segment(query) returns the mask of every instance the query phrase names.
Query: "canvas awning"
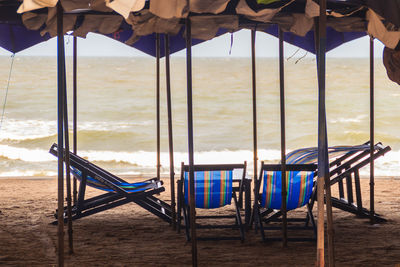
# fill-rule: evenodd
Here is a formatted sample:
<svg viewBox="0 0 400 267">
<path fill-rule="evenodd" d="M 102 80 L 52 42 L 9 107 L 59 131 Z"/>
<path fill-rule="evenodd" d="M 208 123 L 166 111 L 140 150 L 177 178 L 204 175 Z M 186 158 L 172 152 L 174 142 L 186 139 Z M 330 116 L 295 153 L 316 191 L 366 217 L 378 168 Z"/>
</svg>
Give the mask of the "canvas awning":
<svg viewBox="0 0 400 267">
<path fill-rule="evenodd" d="M 12 53 L 16 53 L 28 48 L 41 42 L 48 40 L 51 36 L 48 34 L 41 35 L 39 31 L 31 30 L 27 29 L 23 24 L 21 19 L 21 15 L 16 13 L 17 6 L 2 6 L 0 1 L 0 47 L 1 47 Z"/>
<path fill-rule="evenodd" d="M 171 54 L 185 47 L 182 27 L 183 19 L 191 13 L 192 29 L 192 34 L 195 44 L 227 32 L 233 32 L 243 29 L 255 29 L 277 36 L 277 24 L 285 31 L 284 40 L 315 54 L 315 45 L 313 29 L 314 25 L 314 18 L 318 16 L 319 5 L 311 0 L 286 0 L 276 1 L 269 5 L 257 4 L 257 0 L 190 0 L 190 11 L 187 0 L 153 0 L 149 1 L 137 0 L 102 0 L 90 1 L 60 0 L 65 12 L 64 32 L 72 31 L 74 35 L 84 37 L 89 32 L 101 33 L 115 39 L 122 41 L 147 53 L 155 56 L 154 49 L 148 49 L 148 39 L 154 44 L 154 33 L 168 34 L 172 36 L 171 43 Z M 361 1 L 351 0 L 344 1 L 330 0 L 327 7 L 328 21 L 328 30 L 327 51 L 344 43 L 363 36 L 367 34 L 366 20 L 367 8 Z M 42 34 L 47 33 L 54 37 L 56 32 L 55 11 L 56 0 L 25 0 L 19 8 L 19 12 L 28 12 L 23 15 L 24 24 L 30 29 L 36 30 L 41 29 Z"/>
</svg>

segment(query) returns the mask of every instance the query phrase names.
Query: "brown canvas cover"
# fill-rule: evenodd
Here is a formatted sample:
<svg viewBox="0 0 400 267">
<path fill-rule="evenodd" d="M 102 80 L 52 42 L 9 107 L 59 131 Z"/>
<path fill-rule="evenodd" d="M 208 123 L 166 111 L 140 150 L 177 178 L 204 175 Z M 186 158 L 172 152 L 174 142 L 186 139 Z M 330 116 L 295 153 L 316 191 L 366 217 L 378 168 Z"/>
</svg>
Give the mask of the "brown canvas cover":
<svg viewBox="0 0 400 267">
<path fill-rule="evenodd" d="M 389 79 L 399 84 L 400 86 L 400 50 L 391 49 L 387 47 L 384 48 L 383 57 L 383 61 L 385 68 L 386 68 Z"/>
</svg>

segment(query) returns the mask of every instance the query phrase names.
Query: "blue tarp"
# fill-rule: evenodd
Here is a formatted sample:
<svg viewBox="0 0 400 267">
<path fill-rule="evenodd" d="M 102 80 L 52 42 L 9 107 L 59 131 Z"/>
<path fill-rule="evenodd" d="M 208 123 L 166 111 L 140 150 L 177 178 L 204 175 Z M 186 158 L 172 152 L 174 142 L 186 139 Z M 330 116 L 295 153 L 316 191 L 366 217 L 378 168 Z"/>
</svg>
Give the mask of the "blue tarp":
<svg viewBox="0 0 400 267">
<path fill-rule="evenodd" d="M 13 53 L 16 53 L 49 39 L 51 38 L 48 34 L 41 36 L 39 31 L 34 31 L 26 29 L 26 27 L 22 25 L 10 24 L 0 24 L 0 47 L 1 47 Z"/>
<path fill-rule="evenodd" d="M 39 31 L 31 31 L 26 29 L 22 24 L 21 17 L 8 7 L 0 7 L 0 46 L 13 53 L 19 52 L 34 45 L 49 39 L 50 35 L 41 36 Z M 338 32 L 333 29 L 328 27 L 327 32 L 327 51 L 334 49 L 342 44 L 364 36 L 366 32 Z M 315 54 L 315 47 L 314 32 L 310 31 L 304 38 L 288 32 L 283 35 L 286 42 L 304 49 Z M 149 55 L 156 56 L 155 41 L 155 33 L 147 36 L 142 37 L 131 46 Z M 179 34 L 170 37 L 170 51 L 173 53 L 185 49 L 186 45 L 183 33 L 183 27 Z M 130 38 L 133 32 L 129 25 L 124 22 L 118 32 L 106 35 L 123 43 Z M 355 5 L 359 4 L 359 0 L 328 0 L 328 5 L 339 5 L 348 4 L 350 8 Z M 274 25 L 265 30 L 265 32 L 278 37 L 278 26 Z M 164 41 L 163 34 L 161 34 L 161 56 L 164 56 Z M 203 42 L 203 40 L 193 39 L 191 44 L 195 45 Z M 222 35 L 228 31 L 222 29 L 218 32 L 217 36 Z M 300 2 L 296 5 L 291 8 L 299 8 Z M 11 7 L 11 9 L 16 10 L 16 7 Z"/>
<path fill-rule="evenodd" d="M 345 43 L 356 39 L 365 36 L 367 32 L 339 32 L 328 26 L 327 31 L 327 44 L 326 51 L 329 51 Z M 305 50 L 315 54 L 315 40 L 314 31 L 309 31 L 304 38 L 289 32 L 284 32 L 284 41 L 291 44 L 301 48 Z M 265 32 L 274 36 L 278 37 L 278 25 L 273 25 L 266 29 Z"/>
</svg>

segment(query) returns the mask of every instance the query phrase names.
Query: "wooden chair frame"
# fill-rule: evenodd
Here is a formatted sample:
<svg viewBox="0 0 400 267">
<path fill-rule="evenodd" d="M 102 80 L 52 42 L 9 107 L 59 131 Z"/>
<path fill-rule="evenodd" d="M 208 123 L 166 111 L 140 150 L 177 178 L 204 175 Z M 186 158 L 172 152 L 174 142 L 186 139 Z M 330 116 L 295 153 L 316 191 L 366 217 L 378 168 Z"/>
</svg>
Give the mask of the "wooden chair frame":
<svg viewBox="0 0 400 267">
<path fill-rule="evenodd" d="M 280 218 L 282 214 L 280 210 L 266 209 L 261 207 L 261 197 L 260 190 L 264 177 L 264 172 L 279 172 L 282 168 L 282 164 L 266 164 L 261 161 L 261 167 L 255 190 L 255 197 L 253 209 L 253 215 L 256 225 L 256 231 L 260 230 L 261 236 L 263 241 L 278 241 L 283 239 L 279 237 L 266 236 L 265 232 L 266 230 L 271 231 L 277 231 L 283 228 L 280 226 L 269 226 L 263 225 L 275 222 L 281 222 Z M 305 218 L 287 218 L 288 225 L 287 230 L 313 230 L 313 237 L 289 237 L 287 241 L 312 241 L 316 240 L 316 226 L 312 210 L 312 206 L 314 199 L 311 197 L 315 194 L 312 194 L 306 205 L 307 210 Z M 316 164 L 286 164 L 286 171 L 303 171 L 314 172 L 317 168 Z M 301 225 L 298 223 L 304 223 Z"/>
<path fill-rule="evenodd" d="M 196 223 L 196 229 L 219 229 L 224 228 L 239 229 L 240 235 L 239 237 L 228 236 L 206 237 L 197 237 L 198 240 L 234 240 L 239 239 L 243 242 L 245 238 L 245 226 L 242 222 L 240 211 L 240 208 L 243 202 L 243 193 L 245 189 L 250 183 L 245 179 L 246 173 L 246 162 L 243 164 L 224 164 L 202 165 L 193 165 L 194 172 L 203 171 L 228 171 L 236 169 L 243 169 L 243 174 L 238 186 L 232 186 L 232 197 L 234 201 L 235 209 L 235 215 L 220 215 L 196 216 L 196 220 L 213 219 L 235 218 L 235 225 L 226 225 L 222 224 L 216 225 Z M 186 205 L 184 198 L 184 176 L 185 172 L 189 172 L 189 165 L 185 165 L 182 161 L 181 170 L 181 178 L 177 181 L 178 185 L 178 213 L 177 218 L 178 232 L 180 232 L 183 216 L 187 240 L 190 241 L 190 226 L 189 219 L 190 209 L 189 205 Z M 236 193 L 240 194 L 238 199 Z M 245 192 L 249 192 L 248 187 Z"/>
<path fill-rule="evenodd" d="M 86 160 L 71 152 L 69 153 L 71 167 L 82 172 L 79 178 L 75 172 L 71 172 L 80 180 L 77 203 L 72 208 L 72 219 L 75 220 L 81 218 L 132 202 L 133 202 L 167 222 L 172 223 L 172 213 L 171 206 L 167 203 L 153 196 L 165 191 L 161 181 L 155 178 L 144 181 L 145 185 L 138 187 L 139 192 L 129 192 L 118 184 L 128 182 L 110 173 L 96 165 Z M 88 178 L 93 178 L 105 188 L 111 191 L 91 198 L 85 199 L 86 188 L 88 184 Z M 53 144 L 50 149 L 50 153 L 57 157 L 57 144 Z M 64 217 L 67 221 L 67 208 L 64 206 Z"/>
</svg>

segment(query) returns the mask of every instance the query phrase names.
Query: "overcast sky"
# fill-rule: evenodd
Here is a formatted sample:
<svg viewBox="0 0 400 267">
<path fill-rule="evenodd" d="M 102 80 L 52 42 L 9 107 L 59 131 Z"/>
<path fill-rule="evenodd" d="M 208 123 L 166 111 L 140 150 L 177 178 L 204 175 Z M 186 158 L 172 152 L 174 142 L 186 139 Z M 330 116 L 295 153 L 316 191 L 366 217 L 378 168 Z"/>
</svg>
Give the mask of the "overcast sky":
<svg viewBox="0 0 400 267">
<path fill-rule="evenodd" d="M 250 30 L 244 30 L 234 33 L 234 40 L 230 56 L 229 54 L 231 43 L 231 37 L 229 33 L 204 43 L 194 46 L 193 51 L 193 56 L 208 57 L 250 57 Z M 86 39 L 79 39 L 78 44 L 78 50 L 79 56 L 145 56 L 145 54 L 124 44 L 98 34 L 89 34 Z M 369 57 L 369 37 L 364 37 L 345 44 L 329 52 L 327 57 Z M 258 57 L 278 57 L 278 39 L 267 34 L 263 33 L 257 33 L 256 46 L 256 52 Z M 56 56 L 56 38 L 52 39 L 20 52 L 16 55 L 33 56 Z M 285 48 L 285 57 L 289 57 L 295 53 L 295 57 L 301 57 L 307 53 L 303 50 L 298 50 L 298 48 L 287 44 Z M 379 41 L 375 41 L 375 57 L 381 57 L 383 46 Z M 66 51 L 67 55 L 72 55 L 72 37 L 66 37 Z M 0 55 L 11 55 L 8 51 L 0 48 Z M 186 52 L 182 51 L 175 54 L 175 56 L 184 56 Z M 308 53 L 308 56 L 313 56 Z"/>
</svg>

